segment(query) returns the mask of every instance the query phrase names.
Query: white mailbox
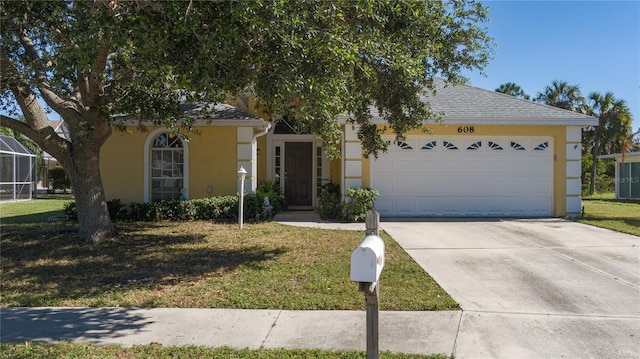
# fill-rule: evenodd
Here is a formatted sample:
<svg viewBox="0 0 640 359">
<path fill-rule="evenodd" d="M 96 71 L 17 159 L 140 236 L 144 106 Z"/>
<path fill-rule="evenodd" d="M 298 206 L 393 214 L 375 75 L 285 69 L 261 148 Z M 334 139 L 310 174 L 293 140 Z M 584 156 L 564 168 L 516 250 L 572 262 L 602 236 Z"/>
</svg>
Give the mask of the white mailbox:
<svg viewBox="0 0 640 359">
<path fill-rule="evenodd" d="M 383 240 L 378 235 L 367 235 L 356 249 L 352 252 L 351 259 L 350 280 L 357 282 L 366 282 L 373 283 L 378 281 L 385 261 L 384 246 Z"/>
</svg>

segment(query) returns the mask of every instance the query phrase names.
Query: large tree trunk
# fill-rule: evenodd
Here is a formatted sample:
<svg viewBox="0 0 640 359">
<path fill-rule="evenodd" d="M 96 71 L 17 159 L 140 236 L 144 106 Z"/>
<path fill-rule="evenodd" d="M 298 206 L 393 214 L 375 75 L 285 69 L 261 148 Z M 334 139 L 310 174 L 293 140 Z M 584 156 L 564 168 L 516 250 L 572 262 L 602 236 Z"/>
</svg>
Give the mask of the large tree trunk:
<svg viewBox="0 0 640 359">
<path fill-rule="evenodd" d="M 100 145 L 96 148 L 88 148 L 84 147 L 80 153 L 75 153 L 72 169 L 64 167 L 70 178 L 74 193 L 78 217 L 79 229 L 78 235 L 80 240 L 96 243 L 103 241 L 108 238 L 113 234 L 113 225 L 109 214 L 99 168 L 99 159 Z"/>
<path fill-rule="evenodd" d="M 100 173 L 100 151 L 102 146 L 111 133 L 111 129 L 105 119 L 90 112 L 86 112 L 73 116 L 67 116 L 66 121 L 69 127 L 71 140 L 70 145 L 70 151 L 61 154 L 61 163 L 70 179 L 73 187 L 79 226 L 79 239 L 87 242 L 98 243 L 110 237 L 113 233 L 113 225 L 109 214 Z"/>
</svg>

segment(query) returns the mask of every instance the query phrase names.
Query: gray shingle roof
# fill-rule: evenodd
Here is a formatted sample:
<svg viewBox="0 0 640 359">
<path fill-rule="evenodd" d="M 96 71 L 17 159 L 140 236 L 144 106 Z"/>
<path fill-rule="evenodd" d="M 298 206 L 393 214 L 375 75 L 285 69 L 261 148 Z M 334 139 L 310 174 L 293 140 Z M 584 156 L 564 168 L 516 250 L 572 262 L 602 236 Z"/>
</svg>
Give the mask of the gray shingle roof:
<svg viewBox="0 0 640 359">
<path fill-rule="evenodd" d="M 183 104 L 181 107 L 189 117 L 198 120 L 263 120 L 259 117 L 248 113 L 228 104 L 215 104 L 212 109 L 206 109 L 204 104 L 200 103 Z M 203 113 L 202 109 L 208 110 L 208 113 Z"/>
<path fill-rule="evenodd" d="M 430 102 L 433 110 L 437 112 L 445 111 L 445 120 L 464 119 L 509 120 L 515 121 L 530 120 L 575 120 L 579 122 L 583 120 L 593 121 L 595 118 L 581 114 L 504 94 L 493 91 L 465 85 L 457 86 L 445 86 L 445 81 L 437 78 L 434 83 L 436 87 L 436 96 L 424 96 L 423 99 Z"/>
<path fill-rule="evenodd" d="M 263 119 L 259 117 L 241 110 L 231 105 L 222 103 L 208 106 L 202 103 L 189 103 L 187 104 L 182 104 L 181 108 L 187 116 L 194 120 L 196 126 L 264 126 L 267 122 Z M 136 126 L 137 122 L 128 115 L 116 115 L 112 117 L 117 120 L 124 120 L 128 126 Z"/>
<path fill-rule="evenodd" d="M 443 120 L 447 123 L 515 124 L 529 125 L 536 124 L 542 125 L 551 124 L 584 126 L 597 124 L 597 118 L 523 99 L 489 90 L 466 85 L 455 86 L 448 84 L 442 79 L 436 78 L 434 84 L 437 95 L 433 95 L 429 92 L 421 97 L 424 101 L 430 102 L 433 112 L 437 114 L 444 112 Z M 376 122 L 384 122 L 376 108 L 372 105 L 370 109 Z M 341 117 L 344 121 L 347 117 Z"/>
</svg>

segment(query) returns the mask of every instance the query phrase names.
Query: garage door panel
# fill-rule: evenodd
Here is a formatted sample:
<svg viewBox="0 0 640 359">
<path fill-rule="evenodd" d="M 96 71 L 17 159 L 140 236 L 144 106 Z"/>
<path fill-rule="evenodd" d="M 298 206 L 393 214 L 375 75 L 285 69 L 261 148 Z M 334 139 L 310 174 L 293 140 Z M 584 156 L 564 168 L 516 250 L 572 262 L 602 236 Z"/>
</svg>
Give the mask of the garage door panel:
<svg viewBox="0 0 640 359">
<path fill-rule="evenodd" d="M 553 168 L 552 140 L 548 138 L 448 138 L 433 136 L 415 136 L 406 142 L 412 149 L 394 150 L 382 155 L 377 161 L 372 162 L 371 185 L 382 193 L 376 200 L 376 208 L 382 215 L 395 216 L 547 216 L 552 214 Z M 437 146 L 429 150 L 421 149 L 422 143 L 431 143 L 435 141 Z M 457 151 L 444 148 L 445 140 L 451 145 L 458 146 Z"/>
<path fill-rule="evenodd" d="M 552 169 L 548 160 L 544 158 L 540 158 L 542 159 L 535 159 L 527 161 L 526 161 L 529 168 L 529 172 L 533 174 L 539 173 L 544 174 L 548 174 L 552 172 Z"/>
<path fill-rule="evenodd" d="M 441 195 L 443 186 L 442 179 L 439 177 L 433 176 L 426 179 L 416 182 L 416 195 L 431 196 L 436 196 Z"/>
<path fill-rule="evenodd" d="M 417 160 L 409 159 L 401 159 L 403 160 L 398 160 L 394 163 L 393 167 L 396 173 L 411 173 L 416 172 L 417 163 L 418 161 Z M 401 156 L 404 157 L 406 156 Z"/>
<path fill-rule="evenodd" d="M 417 174 L 422 175 L 426 175 L 433 174 L 438 172 L 439 162 L 438 160 L 432 159 L 428 158 L 430 159 L 425 159 L 418 161 L 416 161 L 416 167 L 415 169 Z"/>
<path fill-rule="evenodd" d="M 393 193 L 400 195 L 412 195 L 416 193 L 416 177 L 404 177 L 402 178 L 398 178 L 394 179 Z"/>
<path fill-rule="evenodd" d="M 382 194 L 388 194 L 394 192 L 394 176 L 391 174 L 383 174 L 379 173 L 376 175 L 375 182 L 376 183 L 375 188 Z"/>
</svg>

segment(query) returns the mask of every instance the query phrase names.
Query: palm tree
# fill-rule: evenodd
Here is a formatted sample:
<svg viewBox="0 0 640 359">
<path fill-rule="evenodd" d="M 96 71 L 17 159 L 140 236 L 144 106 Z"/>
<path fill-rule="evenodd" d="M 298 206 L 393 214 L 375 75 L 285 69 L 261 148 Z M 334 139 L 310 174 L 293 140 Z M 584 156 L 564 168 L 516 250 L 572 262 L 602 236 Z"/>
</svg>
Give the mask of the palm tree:
<svg viewBox="0 0 640 359">
<path fill-rule="evenodd" d="M 625 156 L 626 153 L 631 152 L 638 150 L 640 150 L 640 127 L 636 132 L 629 135 L 626 139 L 623 145 L 621 150 L 622 158 L 621 162 L 624 164 Z"/>
<path fill-rule="evenodd" d="M 620 99 L 616 99 L 612 92 L 608 92 L 603 95 L 597 92 L 593 92 L 588 95 L 589 101 L 589 105 L 587 110 L 588 114 L 598 118 L 598 125 L 594 128 L 588 129 L 585 137 L 591 140 L 593 160 L 592 164 L 591 173 L 590 194 L 595 193 L 596 171 L 598 163 L 598 155 L 624 151 L 627 140 L 631 134 L 632 128 L 631 129 L 632 116 L 629 108 L 624 100 Z"/>
<path fill-rule="evenodd" d="M 514 83 L 510 82 L 506 82 L 506 83 L 500 85 L 499 88 L 495 89 L 496 92 L 498 92 L 516 97 L 526 99 L 526 100 L 530 100 L 530 96 L 525 93 L 521 87 Z"/>
<path fill-rule="evenodd" d="M 546 86 L 544 92 L 539 92 L 534 100 L 552 106 L 576 112 L 584 112 L 585 106 L 585 99 L 581 95 L 579 86 L 575 85 L 570 85 L 565 81 L 554 80 L 550 86 Z"/>
</svg>

